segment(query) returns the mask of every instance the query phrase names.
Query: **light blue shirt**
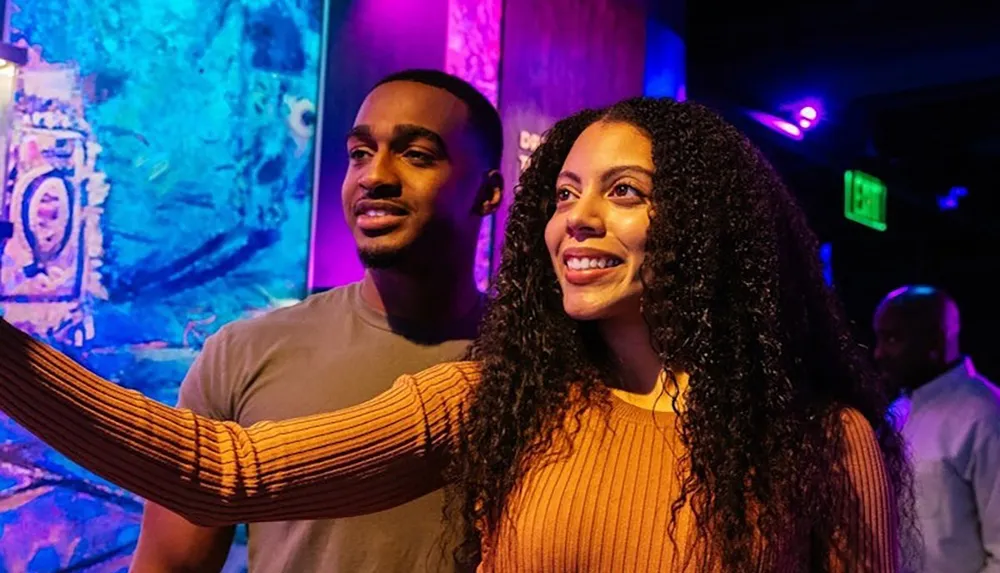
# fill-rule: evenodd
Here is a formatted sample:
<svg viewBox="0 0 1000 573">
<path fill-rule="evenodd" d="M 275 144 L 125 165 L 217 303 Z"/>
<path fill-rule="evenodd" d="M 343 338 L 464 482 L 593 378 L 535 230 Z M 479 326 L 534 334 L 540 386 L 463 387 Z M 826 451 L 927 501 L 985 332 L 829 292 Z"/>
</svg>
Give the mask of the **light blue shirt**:
<svg viewBox="0 0 1000 573">
<path fill-rule="evenodd" d="M 916 513 L 924 544 L 923 573 L 1000 573 L 1000 389 L 977 374 L 970 359 L 966 358 L 961 364 L 893 404 L 893 412 L 909 447 L 915 473 Z"/>
</svg>

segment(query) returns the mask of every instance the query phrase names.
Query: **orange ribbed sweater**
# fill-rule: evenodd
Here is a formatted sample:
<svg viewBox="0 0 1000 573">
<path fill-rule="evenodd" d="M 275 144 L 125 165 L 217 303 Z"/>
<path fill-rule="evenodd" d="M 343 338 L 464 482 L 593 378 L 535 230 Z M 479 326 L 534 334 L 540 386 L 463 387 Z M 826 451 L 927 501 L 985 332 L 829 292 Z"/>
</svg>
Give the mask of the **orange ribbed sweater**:
<svg viewBox="0 0 1000 573">
<path fill-rule="evenodd" d="M 441 471 L 455 447 L 469 389 L 480 376 L 476 363 L 447 363 L 397 380 L 390 390 L 369 402 L 339 412 L 242 428 L 231 422 L 214 421 L 168 407 L 95 376 L 65 356 L 4 324 L 0 324 L 0 409 L 68 457 L 108 479 L 199 524 L 218 525 L 242 522 L 339 517 L 374 512 L 410 500 L 442 486 Z M 511 516 L 485 554 L 482 572 L 677 572 L 681 558 L 665 534 L 679 483 L 675 473 L 679 445 L 672 414 L 648 412 L 615 398 L 609 420 L 597 409 L 585 415 L 568 457 L 529 472 L 512 502 Z M 841 572 L 895 572 L 897 555 L 895 515 L 885 467 L 872 430 L 860 414 L 847 410 L 843 418 L 848 447 L 846 462 L 857 502 L 848 506 L 855 526 L 844 535 L 862 536 L 861 553 L 833 566 Z M 689 520 L 682 511 L 676 536 L 678 552 L 685 553 Z M 773 556 L 767 569 L 781 571 L 781 556 Z"/>
</svg>

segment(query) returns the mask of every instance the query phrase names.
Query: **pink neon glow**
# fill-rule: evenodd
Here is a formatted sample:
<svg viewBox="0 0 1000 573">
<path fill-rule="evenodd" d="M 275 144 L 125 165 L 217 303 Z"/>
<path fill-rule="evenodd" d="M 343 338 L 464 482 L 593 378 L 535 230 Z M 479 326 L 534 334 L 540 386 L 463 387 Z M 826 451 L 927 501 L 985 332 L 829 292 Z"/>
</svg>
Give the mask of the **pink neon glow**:
<svg viewBox="0 0 1000 573">
<path fill-rule="evenodd" d="M 799 114 L 802 118 L 809 121 L 813 121 L 817 118 L 818 114 L 817 110 L 812 106 L 806 106 L 800 109 Z"/>
<path fill-rule="evenodd" d="M 494 106 L 498 106 L 498 91 L 501 42 L 501 25 L 503 4 L 502 0 L 448 0 L 449 8 L 446 51 L 445 58 L 445 71 L 465 80 L 474 86 L 489 99 Z"/>
<path fill-rule="evenodd" d="M 449 0 L 449 6 L 445 71 L 465 80 L 477 88 L 494 106 L 498 106 L 501 26 L 503 4 L 502 0 Z M 483 217 L 477 248 L 474 274 L 477 285 L 483 293 L 489 286 L 495 233 L 503 231 L 494 229 L 494 217 Z"/>
<path fill-rule="evenodd" d="M 803 129 L 807 129 L 811 127 L 812 126 L 812 122 L 810 120 L 806 119 L 800 119 L 798 123 L 799 123 L 799 126 Z"/>
<path fill-rule="evenodd" d="M 803 140 L 803 132 L 798 126 L 787 121 L 763 112 L 750 110 L 746 112 L 750 117 L 762 125 L 772 130 L 782 134 L 795 140 Z"/>
<path fill-rule="evenodd" d="M 783 120 L 774 120 L 774 126 L 778 129 L 785 132 L 791 136 L 801 138 L 802 134 L 801 130 L 796 126 L 790 123 Z"/>
</svg>

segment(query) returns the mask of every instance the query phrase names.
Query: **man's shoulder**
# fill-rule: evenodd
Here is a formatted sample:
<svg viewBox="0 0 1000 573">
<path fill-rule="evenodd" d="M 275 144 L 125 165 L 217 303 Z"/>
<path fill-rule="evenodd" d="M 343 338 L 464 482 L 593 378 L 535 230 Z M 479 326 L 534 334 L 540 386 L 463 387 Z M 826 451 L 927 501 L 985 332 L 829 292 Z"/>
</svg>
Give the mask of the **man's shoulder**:
<svg viewBox="0 0 1000 573">
<path fill-rule="evenodd" d="M 931 389 L 934 393 L 930 399 L 923 397 L 921 404 L 914 415 L 920 419 L 924 427 L 932 428 L 953 440 L 958 438 L 973 439 L 985 433 L 1000 436 L 1000 389 L 973 369 L 970 361 L 966 368 L 958 369 L 945 378 L 938 381 L 940 385 Z"/>
<path fill-rule="evenodd" d="M 1000 417 L 1000 389 L 991 381 L 974 370 L 970 368 L 967 372 L 963 372 L 954 378 L 946 395 L 954 407 L 966 410 L 970 417 L 993 416 Z"/>
<path fill-rule="evenodd" d="M 990 428 L 994 434 L 1000 434 L 1000 389 L 992 382 L 986 378 L 977 374 L 967 381 L 968 388 L 966 402 L 969 417 L 971 422 Z"/>
<path fill-rule="evenodd" d="M 259 390 L 262 401 L 299 400 L 295 396 L 299 394 L 307 407 L 311 399 L 303 389 L 313 389 L 317 377 L 328 375 L 326 371 L 312 369 L 316 359 L 341 326 L 340 316 L 346 319 L 351 311 L 351 284 L 344 287 L 308 296 L 300 302 L 227 324 L 207 340 L 199 358 L 188 372 L 181 387 L 181 405 L 215 418 L 234 419 L 242 422 L 241 409 L 247 407 L 244 398 L 251 387 Z M 298 368 L 298 375 L 288 376 L 289 368 Z M 297 391 L 289 393 L 288 383 L 294 383 Z"/>
<path fill-rule="evenodd" d="M 347 285 L 311 295 L 300 301 L 290 305 L 267 310 L 254 316 L 237 320 L 222 327 L 215 336 L 221 341 L 240 344 L 249 343 L 255 340 L 278 338 L 297 332 L 314 332 L 319 325 L 329 325 L 340 318 L 346 318 L 353 310 L 351 301 L 356 283 Z"/>
</svg>

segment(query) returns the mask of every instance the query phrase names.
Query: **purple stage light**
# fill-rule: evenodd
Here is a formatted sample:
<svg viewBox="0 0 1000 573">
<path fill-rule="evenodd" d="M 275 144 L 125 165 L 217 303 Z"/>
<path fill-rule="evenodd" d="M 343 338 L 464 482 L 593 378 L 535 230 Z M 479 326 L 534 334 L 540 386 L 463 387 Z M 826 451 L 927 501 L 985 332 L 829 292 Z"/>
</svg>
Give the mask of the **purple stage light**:
<svg viewBox="0 0 1000 573">
<path fill-rule="evenodd" d="M 788 122 L 781 120 L 775 120 L 774 125 L 776 128 L 795 138 L 802 138 L 802 131 L 796 126 Z"/>
<path fill-rule="evenodd" d="M 815 129 L 820 122 L 824 120 L 825 116 L 821 102 L 816 98 L 810 97 L 785 103 L 779 107 L 780 113 L 793 124 L 804 130 L 810 130 Z"/>
<path fill-rule="evenodd" d="M 939 195 L 937 198 L 938 206 L 941 211 L 946 211 L 958 209 L 961 199 L 967 196 L 968 192 L 967 188 L 960 186 L 955 186 L 950 189 L 947 195 Z"/>
<path fill-rule="evenodd" d="M 942 196 L 938 197 L 938 205 L 940 210 L 944 211 L 958 209 L 958 201 L 956 198 L 949 195 L 950 196 Z"/>
<path fill-rule="evenodd" d="M 801 140 L 803 137 L 803 132 L 798 126 L 785 120 L 763 112 L 751 110 L 747 112 L 748 116 L 767 128 L 782 134 L 794 140 Z"/>
</svg>

